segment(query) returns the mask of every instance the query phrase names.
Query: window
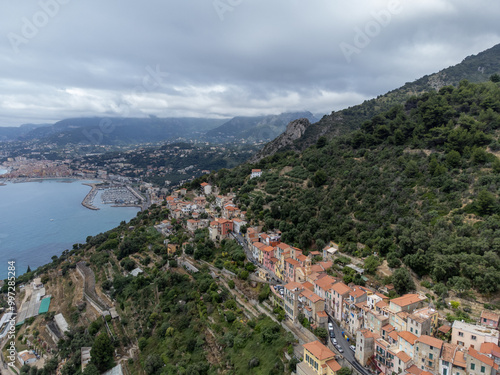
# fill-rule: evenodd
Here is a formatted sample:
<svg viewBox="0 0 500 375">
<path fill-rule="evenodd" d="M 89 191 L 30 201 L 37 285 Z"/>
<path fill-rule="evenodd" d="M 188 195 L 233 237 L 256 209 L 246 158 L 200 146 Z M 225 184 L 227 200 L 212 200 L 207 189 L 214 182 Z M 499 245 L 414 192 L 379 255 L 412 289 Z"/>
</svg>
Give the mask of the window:
<svg viewBox="0 0 500 375">
<path fill-rule="evenodd" d="M 418 335 L 418 330 L 415 330 L 415 334 Z"/>
<path fill-rule="evenodd" d="M 443 375 L 447 375 L 447 370 L 445 367 L 443 370 Z"/>
<path fill-rule="evenodd" d="M 429 368 L 430 367 L 434 366 L 433 365 L 433 364 L 430 360 L 428 363 Z"/>
<path fill-rule="evenodd" d="M 471 339 L 473 340 L 477 340 L 477 337 L 475 335 L 471 335 Z"/>
<path fill-rule="evenodd" d="M 460 337 L 464 337 L 464 333 L 463 332 L 459 332 L 458 335 Z"/>
<path fill-rule="evenodd" d="M 480 371 L 481 373 L 485 373 L 485 366 L 481 366 Z"/>
<path fill-rule="evenodd" d="M 411 327 L 410 332 L 413 333 L 413 328 L 412 329 Z"/>
<path fill-rule="evenodd" d="M 433 354 L 431 353 L 429 353 L 429 359 L 432 360 L 433 358 Z"/>
<path fill-rule="evenodd" d="M 473 363 L 471 363 L 471 367 L 470 365 L 471 370 L 475 370 L 475 364 Z"/>
<path fill-rule="evenodd" d="M 457 344 L 461 346 L 464 346 L 464 342 L 460 341 L 457 341 Z"/>
</svg>

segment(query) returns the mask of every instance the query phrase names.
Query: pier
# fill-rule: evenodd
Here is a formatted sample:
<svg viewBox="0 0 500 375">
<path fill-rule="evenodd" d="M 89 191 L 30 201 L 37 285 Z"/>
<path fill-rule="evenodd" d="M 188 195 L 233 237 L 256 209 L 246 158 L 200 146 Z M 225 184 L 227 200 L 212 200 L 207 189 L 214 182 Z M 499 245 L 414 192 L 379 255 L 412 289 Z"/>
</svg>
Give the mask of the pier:
<svg viewBox="0 0 500 375">
<path fill-rule="evenodd" d="M 86 195 L 82 202 L 82 205 L 87 208 L 93 210 L 100 210 L 92 204 L 95 197 L 97 193 L 98 189 L 96 185 L 97 184 L 93 184 L 83 183 L 83 185 L 86 185 L 91 187 L 92 188 L 90 192 Z"/>
</svg>

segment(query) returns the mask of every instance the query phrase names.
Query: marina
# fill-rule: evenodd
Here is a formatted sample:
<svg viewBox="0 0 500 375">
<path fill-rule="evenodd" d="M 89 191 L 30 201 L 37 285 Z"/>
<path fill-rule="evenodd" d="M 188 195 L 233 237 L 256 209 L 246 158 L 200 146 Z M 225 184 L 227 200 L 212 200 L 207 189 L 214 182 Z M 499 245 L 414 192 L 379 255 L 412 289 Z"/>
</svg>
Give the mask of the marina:
<svg viewBox="0 0 500 375">
<path fill-rule="evenodd" d="M 94 202 L 100 189 L 102 192 L 100 197 L 103 204 L 110 204 L 114 207 L 138 207 L 142 208 L 142 203 L 144 202 L 144 198 L 132 188 L 128 186 L 118 185 L 105 186 L 92 183 L 85 183 L 83 184 L 91 187 L 91 191 L 86 195 L 82 202 L 82 205 L 87 208 L 93 210 L 100 210 L 94 203 Z"/>
</svg>

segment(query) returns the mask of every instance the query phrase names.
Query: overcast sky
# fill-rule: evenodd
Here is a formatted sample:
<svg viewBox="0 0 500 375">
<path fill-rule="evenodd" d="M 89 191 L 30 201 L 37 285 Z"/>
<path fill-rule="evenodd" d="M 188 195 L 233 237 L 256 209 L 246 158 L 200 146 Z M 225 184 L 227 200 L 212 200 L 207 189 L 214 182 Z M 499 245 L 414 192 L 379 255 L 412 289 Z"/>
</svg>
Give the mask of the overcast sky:
<svg viewBox="0 0 500 375">
<path fill-rule="evenodd" d="M 146 0 L 141 2 L 128 0 L 54 0 L 26 1 L 2 0 L 0 6 L 0 126 L 17 126 L 24 123 L 52 122 L 69 117 L 86 116 L 232 117 L 238 115 L 276 114 L 288 111 L 308 110 L 316 114 L 324 114 L 363 102 L 416 79 L 460 62 L 468 55 L 475 54 L 500 43 L 500 2 L 481 0 L 399 0 Z"/>
</svg>

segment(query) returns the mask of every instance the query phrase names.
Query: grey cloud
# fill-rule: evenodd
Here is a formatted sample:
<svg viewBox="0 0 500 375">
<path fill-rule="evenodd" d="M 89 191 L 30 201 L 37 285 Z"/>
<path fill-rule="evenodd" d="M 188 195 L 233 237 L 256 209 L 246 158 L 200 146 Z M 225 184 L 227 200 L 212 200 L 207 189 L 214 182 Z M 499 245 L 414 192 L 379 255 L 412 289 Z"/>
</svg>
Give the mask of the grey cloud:
<svg viewBox="0 0 500 375">
<path fill-rule="evenodd" d="M 0 16 L 0 125 L 18 125 L 25 122 L 46 122 L 73 116 L 121 115 L 125 106 L 127 115 L 192 116 L 224 116 L 269 114 L 289 110 L 310 110 L 316 113 L 329 113 L 384 93 L 407 82 L 457 63 L 467 56 L 490 47 L 499 42 L 498 20 L 500 5 L 483 0 L 472 3 L 461 0 L 428 0 L 417 2 L 399 1 L 400 11 L 391 14 L 388 21 L 383 18 L 395 0 L 358 0 L 347 2 L 336 0 L 240 0 L 149 1 L 115 0 L 106 1 L 42 0 L 37 3 L 3 2 Z M 368 26 L 375 35 L 348 60 L 340 47 L 342 43 L 354 46 L 357 30 L 365 31 Z M 51 3 L 60 7 L 30 39 L 22 35 L 24 22 L 43 23 L 43 18 L 35 19 Z M 159 85 L 143 85 L 150 82 L 148 67 L 165 73 Z M 12 47 L 12 32 L 28 41 L 18 45 L 18 54 Z M 215 1 L 228 5 L 221 18 L 214 5 Z M 373 22 L 385 23 L 377 29 Z"/>
</svg>

